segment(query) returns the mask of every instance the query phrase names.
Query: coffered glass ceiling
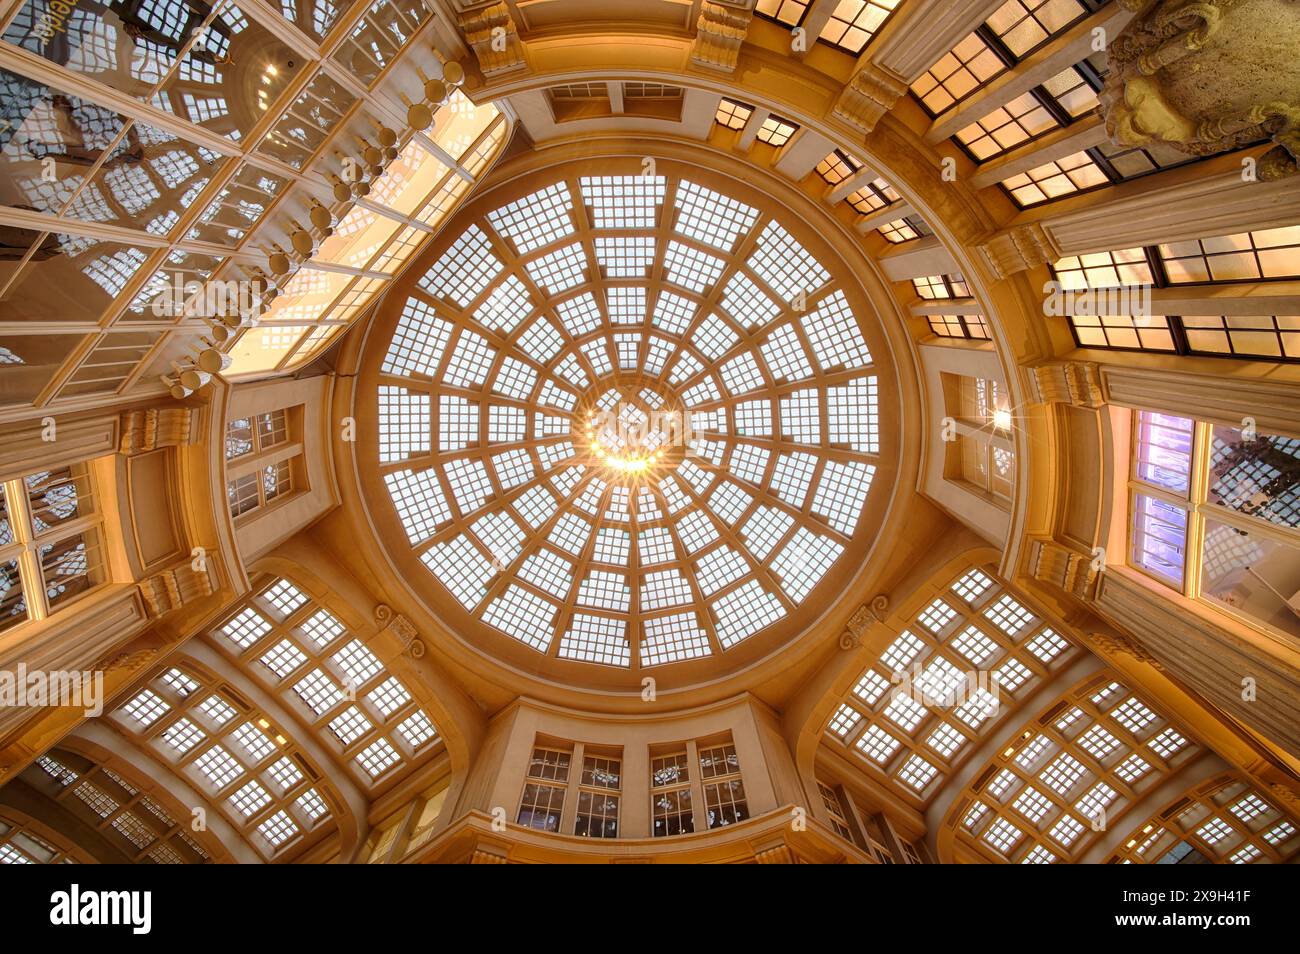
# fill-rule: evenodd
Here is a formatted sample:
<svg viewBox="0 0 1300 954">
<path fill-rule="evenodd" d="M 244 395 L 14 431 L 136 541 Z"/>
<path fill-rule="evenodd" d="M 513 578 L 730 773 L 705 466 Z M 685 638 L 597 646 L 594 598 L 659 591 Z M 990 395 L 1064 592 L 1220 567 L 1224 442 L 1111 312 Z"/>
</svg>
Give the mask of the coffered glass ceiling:
<svg viewBox="0 0 1300 954">
<path fill-rule="evenodd" d="M 719 654 L 794 614 L 851 548 L 879 459 L 877 380 L 859 321 L 829 270 L 773 215 L 682 176 L 575 176 L 534 190 L 475 219 L 436 259 L 407 298 L 381 363 L 378 389 L 380 470 L 411 547 L 450 598 L 481 622 L 541 653 L 605 666 L 643 668 Z"/>
</svg>

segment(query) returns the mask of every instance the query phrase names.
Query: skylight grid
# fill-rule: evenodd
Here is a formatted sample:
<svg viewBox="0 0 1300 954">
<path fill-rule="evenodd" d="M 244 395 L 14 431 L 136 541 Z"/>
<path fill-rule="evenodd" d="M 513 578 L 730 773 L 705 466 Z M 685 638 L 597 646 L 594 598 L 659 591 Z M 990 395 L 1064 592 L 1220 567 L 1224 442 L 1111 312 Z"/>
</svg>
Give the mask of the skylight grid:
<svg viewBox="0 0 1300 954">
<path fill-rule="evenodd" d="M 843 386 L 827 389 L 828 440 L 834 445 L 843 446 L 858 452 L 875 453 L 879 452 L 879 431 L 877 378 L 872 376 L 856 379 Z"/>
<path fill-rule="evenodd" d="M 812 367 L 793 324 L 785 324 L 773 331 L 761 348 L 761 353 L 774 379 L 778 382 L 805 380 L 813 376 Z M 832 389 L 829 393 L 834 395 L 839 389 Z"/>
<path fill-rule="evenodd" d="M 733 250 L 739 237 L 749 231 L 757 220 L 757 210 L 741 202 L 689 181 L 681 181 L 678 186 L 675 198 L 677 213 L 675 229 L 687 237 L 726 252 Z"/>
<path fill-rule="evenodd" d="M 646 319 L 646 289 L 641 286 L 630 287 L 614 286 L 606 289 L 606 300 L 611 323 L 617 325 L 643 325 Z"/>
<path fill-rule="evenodd" d="M 808 317 L 804 325 L 817 360 L 825 372 L 839 368 L 859 368 L 871 364 L 871 355 L 862 336 L 855 317 L 849 307 L 842 291 L 837 291 L 826 299 Z"/>
<path fill-rule="evenodd" d="M 707 634 L 700 626 L 694 611 L 646 619 L 643 622 L 643 637 L 639 647 L 639 662 L 646 667 L 710 656 L 712 652 Z"/>
<path fill-rule="evenodd" d="M 474 319 L 484 327 L 506 334 L 514 331 L 535 309 L 528 291 L 521 281 L 514 274 L 510 274 L 490 292 L 474 314 Z"/>
<path fill-rule="evenodd" d="M 483 612 L 482 619 L 511 637 L 540 652 L 546 652 L 553 637 L 553 626 L 557 608 L 554 604 L 512 583 L 504 593 L 492 601 Z"/>
<path fill-rule="evenodd" d="M 630 647 L 625 635 L 626 623 L 622 620 L 599 616 L 578 613 L 573 616 L 567 630 L 561 638 L 559 649 L 559 657 L 626 668 L 630 663 Z"/>
<path fill-rule="evenodd" d="M 772 627 L 833 571 L 862 512 L 872 469 L 850 455 L 879 453 L 876 377 L 839 374 L 871 360 L 845 293 L 827 285 L 831 274 L 777 221 L 766 221 L 753 205 L 680 178 L 583 177 L 577 190 L 558 180 L 485 215 L 492 232 L 484 254 L 501 249 L 497 272 L 452 319 L 442 319 L 420 294 L 406 303 L 410 339 L 430 328 L 430 351 L 402 365 L 433 381 L 410 393 L 393 387 L 380 400 L 412 435 L 381 435 L 388 461 L 419 459 L 427 431 L 436 431 L 436 454 L 383 476 L 399 522 L 422 562 L 473 619 L 539 651 L 575 662 L 630 668 L 707 655 Z M 695 632 L 664 631 L 667 643 L 632 654 L 631 639 L 645 637 L 647 620 L 685 616 L 689 607 Z M 609 461 L 633 448 L 669 451 L 649 477 L 624 477 Z M 658 412 L 691 415 L 683 458 L 655 418 Z M 594 444 L 586 415 L 612 411 L 618 421 Z M 464 233 L 440 261 L 472 255 L 478 237 Z M 925 749 L 928 759 L 966 736 L 954 727 Z M 272 661 L 298 679 L 306 663 L 280 654 Z M 573 215 L 569 197 L 580 190 L 586 214 Z M 659 242 L 657 232 L 670 226 L 678 237 Z M 374 722 L 376 705 L 363 699 L 361 709 Z M 818 380 L 827 371 L 838 375 L 833 388 Z M 799 443 L 807 452 L 779 450 L 777 444 Z M 369 749 L 368 734 L 350 745 Z M 406 752 L 400 733 L 389 741 Z"/>
<path fill-rule="evenodd" d="M 805 598 L 839 558 L 843 551 L 842 545 L 826 537 L 813 533 L 805 527 L 799 527 L 794 536 L 773 558 L 771 568 L 791 601 L 797 604 Z"/>
<path fill-rule="evenodd" d="M 497 232 L 510 240 L 519 254 L 524 255 L 573 234 L 574 230 L 571 213 L 572 202 L 566 183 L 558 182 L 488 213 L 488 221 Z"/>
<path fill-rule="evenodd" d="M 777 597 L 765 591 L 756 580 L 751 580 L 740 587 L 725 594 L 712 604 L 717 621 L 717 638 L 725 649 L 751 636 L 785 616 L 786 610 Z"/>
<path fill-rule="evenodd" d="M 532 280 L 545 291 L 551 294 L 567 291 L 587 281 L 587 260 L 581 244 L 575 243 L 556 250 L 542 257 L 528 262 L 526 268 Z"/>
<path fill-rule="evenodd" d="M 496 572 L 491 562 L 473 545 L 465 534 L 460 534 L 450 540 L 438 543 L 421 555 L 421 559 L 460 603 L 468 609 L 476 607 L 487 593 L 487 583 Z"/>
<path fill-rule="evenodd" d="M 623 229 L 654 228 L 657 224 L 659 206 L 663 204 L 666 192 L 666 178 L 662 176 L 604 176 L 600 177 L 584 177 L 579 181 L 583 197 L 590 210 L 593 227 L 597 229 Z"/>
<path fill-rule="evenodd" d="M 433 376 L 439 367 L 453 328 L 451 323 L 438 317 L 431 307 L 417 298 L 410 297 L 405 304 L 381 368 L 386 373 L 407 376 L 414 374 Z"/>
<path fill-rule="evenodd" d="M 721 275 L 726 265 L 724 260 L 679 242 L 671 240 L 666 251 L 664 261 L 664 279 L 695 293 L 701 293 L 712 287 Z"/>
<path fill-rule="evenodd" d="M 495 254 L 487 235 L 477 226 L 471 225 L 448 249 L 419 281 L 419 286 L 433 296 L 451 301 L 461 308 L 467 307 L 481 294 L 504 267 Z"/>
<path fill-rule="evenodd" d="M 439 450 L 444 452 L 462 450 L 479 441 L 479 406 L 477 402 L 471 402 L 455 395 L 441 394 L 439 402 Z"/>
<path fill-rule="evenodd" d="M 379 391 L 380 462 L 388 463 L 404 460 L 416 454 L 429 453 L 431 444 L 430 405 L 429 395 L 407 391 L 403 388 L 381 385 Z"/>
<path fill-rule="evenodd" d="M 604 237 L 595 238 L 595 251 L 597 263 L 606 278 L 645 278 L 654 260 L 656 251 L 655 238 L 648 236 L 622 236 Z M 640 292 L 644 297 L 644 288 Z"/>
<path fill-rule="evenodd" d="M 750 268 L 788 303 L 794 302 L 800 295 L 811 295 L 830 281 L 830 275 L 812 255 L 781 226 L 772 221 L 764 229 L 759 238 L 757 247 L 749 263 Z"/>
</svg>

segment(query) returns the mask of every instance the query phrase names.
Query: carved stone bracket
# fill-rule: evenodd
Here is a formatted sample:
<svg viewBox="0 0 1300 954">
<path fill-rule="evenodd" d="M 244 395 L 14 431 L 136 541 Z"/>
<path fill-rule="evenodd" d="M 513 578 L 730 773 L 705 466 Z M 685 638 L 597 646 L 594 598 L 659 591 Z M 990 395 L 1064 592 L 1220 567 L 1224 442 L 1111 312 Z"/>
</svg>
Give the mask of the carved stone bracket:
<svg viewBox="0 0 1300 954">
<path fill-rule="evenodd" d="M 997 234 L 978 248 L 991 269 L 1001 278 L 1044 264 L 1056 261 L 1061 257 L 1061 251 L 1056 243 L 1039 222 L 1017 226 Z"/>
<path fill-rule="evenodd" d="M 889 111 L 907 90 L 907 84 L 891 73 L 869 62 L 864 62 L 842 91 L 833 108 L 833 116 L 857 128 L 863 133 L 870 133 L 883 115 Z"/>
<path fill-rule="evenodd" d="M 1069 548 L 1054 541 L 1037 539 L 1032 541 L 1030 550 L 1031 574 L 1034 579 L 1057 588 L 1081 600 L 1090 600 L 1095 597 L 1099 570 L 1094 568 L 1096 561 L 1092 556 Z"/>
<path fill-rule="evenodd" d="M 144 453 L 166 446 L 178 446 L 191 443 L 194 437 L 197 409 L 186 407 L 169 407 L 165 408 L 151 408 L 126 412 L 121 415 L 119 453 L 129 456 Z"/>
<path fill-rule="evenodd" d="M 459 25 L 467 42 L 475 52 L 481 71 L 487 76 L 519 69 L 525 65 L 524 48 L 507 4 L 501 2 L 459 14 Z"/>
<path fill-rule="evenodd" d="M 1103 387 L 1100 366 L 1094 362 L 1069 361 L 1043 364 L 1032 368 L 1033 379 L 1038 401 L 1042 403 L 1062 403 L 1084 408 L 1099 408 L 1107 403 Z"/>
<path fill-rule="evenodd" d="M 152 618 L 160 617 L 181 607 L 192 601 L 212 594 L 217 589 L 210 569 L 195 570 L 192 563 L 186 562 L 139 581 L 138 586 L 148 615 Z"/>
<path fill-rule="evenodd" d="M 379 604 L 374 611 L 375 618 L 385 631 L 395 637 L 403 652 L 413 659 L 421 659 L 425 654 L 426 648 L 414 626 L 408 618 L 401 614 L 396 614 L 387 604 Z"/>
<path fill-rule="evenodd" d="M 696 36 L 689 55 L 694 64 L 730 73 L 737 68 L 740 47 L 745 42 L 753 11 L 724 6 L 704 0 L 698 20 Z"/>
<path fill-rule="evenodd" d="M 840 649 L 847 650 L 858 648 L 867 629 L 874 623 L 883 623 L 889 607 L 889 598 L 883 593 L 873 598 L 870 604 L 865 604 L 855 611 L 846 624 L 846 628 L 839 638 Z"/>
</svg>

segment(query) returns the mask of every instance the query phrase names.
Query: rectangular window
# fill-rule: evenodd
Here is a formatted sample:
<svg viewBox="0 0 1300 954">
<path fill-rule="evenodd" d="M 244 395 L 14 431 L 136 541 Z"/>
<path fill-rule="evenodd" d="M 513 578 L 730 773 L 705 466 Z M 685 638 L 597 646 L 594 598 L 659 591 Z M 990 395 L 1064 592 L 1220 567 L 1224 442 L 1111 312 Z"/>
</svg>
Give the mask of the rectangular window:
<svg viewBox="0 0 1300 954">
<path fill-rule="evenodd" d="M 583 769 L 579 785 L 574 835 L 597 838 L 618 838 L 619 791 L 621 784 L 621 759 L 584 754 Z"/>
<path fill-rule="evenodd" d="M 685 748 L 662 756 L 651 756 L 652 837 L 658 837 L 694 833 L 694 823 L 688 754 Z"/>
<path fill-rule="evenodd" d="M 699 758 L 704 791 L 708 828 L 713 829 L 737 823 L 750 817 L 735 748 L 729 741 L 717 745 L 699 748 Z"/>
<path fill-rule="evenodd" d="M 518 824 L 538 830 L 558 832 L 570 768 L 571 752 L 539 747 L 534 749 L 527 773 L 528 781 L 525 785 L 517 818 Z"/>
<path fill-rule="evenodd" d="M 848 822 L 848 814 L 844 807 L 840 791 L 818 780 L 817 785 L 825 807 L 830 817 L 832 827 L 840 837 L 852 842 L 853 840 L 851 827 Z"/>
<path fill-rule="evenodd" d="M 1300 437 L 1266 434 L 1154 412 L 1138 412 L 1134 415 L 1130 563 L 1189 597 L 1282 634 L 1300 638 Z"/>
<path fill-rule="evenodd" d="M 29 475 L 0 484 L 0 631 L 34 618 L 38 619 L 55 612 L 105 579 L 101 521 L 97 511 L 94 488 L 89 467 L 79 464 Z"/>
</svg>

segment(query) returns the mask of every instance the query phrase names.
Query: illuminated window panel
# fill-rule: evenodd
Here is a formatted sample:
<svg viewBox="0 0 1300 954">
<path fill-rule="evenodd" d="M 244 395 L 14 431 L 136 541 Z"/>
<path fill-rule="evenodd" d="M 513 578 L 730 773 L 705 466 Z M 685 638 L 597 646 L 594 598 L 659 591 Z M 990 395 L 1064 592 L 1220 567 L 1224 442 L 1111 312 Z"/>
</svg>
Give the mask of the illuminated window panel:
<svg viewBox="0 0 1300 954">
<path fill-rule="evenodd" d="M 1001 185 L 1022 208 L 1105 184 L 1109 181 L 1103 171 L 1086 152 L 1079 152 L 1067 157 L 1049 162 L 1002 181 Z"/>
<path fill-rule="evenodd" d="M 937 300 L 963 298 L 970 297 L 969 290 L 964 280 L 960 274 L 938 275 L 918 277 L 913 279 L 913 286 L 918 296 L 924 300 Z"/>
<path fill-rule="evenodd" d="M 714 121 L 728 129 L 739 130 L 744 128 L 753 112 L 754 107 L 723 96 L 719 105 Z"/>
<path fill-rule="evenodd" d="M 932 116 L 936 116 L 967 97 L 1007 68 L 1002 60 L 977 33 L 972 33 L 934 64 L 910 88 Z"/>
<path fill-rule="evenodd" d="M 163 760 L 203 791 L 266 857 L 272 857 L 292 841 L 299 841 L 331 820 L 329 810 L 308 815 L 295 802 L 310 793 L 320 799 L 314 787 L 322 774 L 311 764 L 298 745 L 259 711 L 240 702 L 238 711 L 224 700 L 237 698 L 218 680 L 201 670 L 173 668 L 151 678 L 149 687 L 109 716 L 139 736 L 140 743 L 154 749 Z M 168 697 L 171 712 L 165 721 L 143 727 L 131 713 L 139 697 L 160 695 Z M 281 840 L 259 838 L 261 824 L 277 812 L 283 812 L 292 827 Z M 136 824 L 125 834 L 142 848 L 150 838 L 149 827 Z M 226 718 L 212 718 L 219 708 L 231 713 Z"/>
<path fill-rule="evenodd" d="M 1105 676 L 1094 677 L 1071 692 L 1050 709 L 1052 716 L 1038 719 L 991 760 L 976 788 L 967 792 L 979 801 L 981 811 L 967 816 L 959 837 L 984 849 L 980 854 L 1008 862 L 1034 863 L 1046 860 L 1039 848 L 1059 859 L 1075 861 L 1119 818 L 1186 761 L 1195 757 L 1197 748 L 1179 735 L 1179 744 L 1157 748 L 1156 741 L 1173 730 L 1168 722 L 1122 685 Z"/>
<path fill-rule="evenodd" d="M 1248 437 L 1243 430 L 1152 412 L 1137 412 L 1133 427 L 1133 468 L 1130 483 L 1130 565 L 1205 606 L 1266 631 L 1289 637 L 1300 636 L 1286 595 L 1297 584 L 1294 561 L 1300 552 L 1300 496 L 1285 478 L 1300 457 L 1300 439 L 1285 435 L 1255 434 Z"/>
<path fill-rule="evenodd" d="M 1175 351 L 1176 347 L 1169 318 L 1157 315 L 1143 316 L 1119 315 L 1070 315 L 1069 321 L 1076 340 L 1080 347 L 1092 347 L 1124 350 Z"/>
<path fill-rule="evenodd" d="M 1077 119 L 1097 108 L 1099 104 L 1096 89 L 1084 71 L 1079 68 L 1071 67 L 1044 81 L 1042 88 L 1054 101 L 1059 108 L 1072 119 Z"/>
<path fill-rule="evenodd" d="M 1151 266 L 1143 247 L 1113 250 L 1068 257 L 1056 261 L 1052 266 L 1053 274 L 1065 289 L 1107 288 L 1128 285 L 1153 285 L 1153 275 Z"/>
<path fill-rule="evenodd" d="M 965 314 L 967 315 L 926 315 L 932 332 L 940 337 L 990 340 L 991 336 L 986 320 L 982 315 Z"/>
<path fill-rule="evenodd" d="M 835 7 L 819 38 L 853 54 L 860 53 L 898 5 L 901 0 L 845 0 Z"/>
<path fill-rule="evenodd" d="M 796 26 L 801 23 L 812 0 L 758 0 L 754 11 L 764 17 L 789 26 Z"/>
<path fill-rule="evenodd" d="M 985 24 L 1017 60 L 1022 59 L 1039 47 L 1084 17 L 1099 4 L 1077 0 L 1009 0 L 988 18 Z"/>
<path fill-rule="evenodd" d="M 906 218 L 902 218 L 878 227 L 877 232 L 892 244 L 898 244 L 919 237 L 922 233 Z"/>
<path fill-rule="evenodd" d="M 756 137 L 760 141 L 776 147 L 784 146 L 797 131 L 800 127 L 791 121 L 775 115 L 770 115 L 762 122 Z"/>
<path fill-rule="evenodd" d="M 1179 319 L 1185 334 L 1189 353 L 1212 355 L 1269 358 L 1287 360 L 1300 360 L 1300 315 L 1262 316 L 1184 316 Z"/>
<path fill-rule="evenodd" d="M 1300 226 L 1288 226 L 1282 228 L 1159 245 L 1156 251 L 1171 284 L 1265 280 L 1300 277 Z"/>
<path fill-rule="evenodd" d="M 862 167 L 862 163 L 845 153 L 837 149 L 824 158 L 817 166 L 815 170 L 828 184 L 835 185 L 850 177 Z"/>
<path fill-rule="evenodd" d="M 1031 93 L 1024 93 L 957 132 L 956 137 L 976 161 L 982 162 L 1059 126 L 1058 122 L 1044 105 Z"/>
<path fill-rule="evenodd" d="M 1059 638 L 988 573 L 973 568 L 949 582 L 947 598 L 935 600 L 918 611 L 915 624 L 903 632 L 859 678 L 826 729 L 830 736 L 911 794 L 923 798 L 934 789 L 935 783 L 955 771 L 980 737 L 992 730 L 1031 686 L 1074 657 L 1067 644 L 1057 652 L 1042 652 L 1043 639 Z M 1029 675 L 1016 687 L 995 684 L 992 672 L 1015 663 Z"/>
<path fill-rule="evenodd" d="M 1144 146 L 1119 146 L 1106 141 L 1093 150 L 1109 168 L 1115 181 L 1124 181 L 1162 170 L 1198 161 L 1195 157 L 1158 143 L 1150 143 Z"/>
<path fill-rule="evenodd" d="M 172 864 L 201 864 L 212 860 L 206 848 L 189 835 L 189 825 L 176 820 L 189 817 L 179 804 L 165 806 L 158 798 L 143 792 L 123 775 L 118 766 L 106 764 L 71 751 L 56 748 L 33 763 L 43 775 L 32 782 L 77 823 L 93 825 L 107 842 L 135 863 Z M 80 851 L 62 846 L 57 840 L 35 831 L 26 823 L 7 816 L 0 816 L 0 864 L 70 864 L 89 860 Z"/>
<path fill-rule="evenodd" d="M 898 193 L 884 180 L 879 178 L 847 196 L 845 200 L 857 211 L 863 214 L 869 214 L 884 208 L 900 199 Z"/>
</svg>

